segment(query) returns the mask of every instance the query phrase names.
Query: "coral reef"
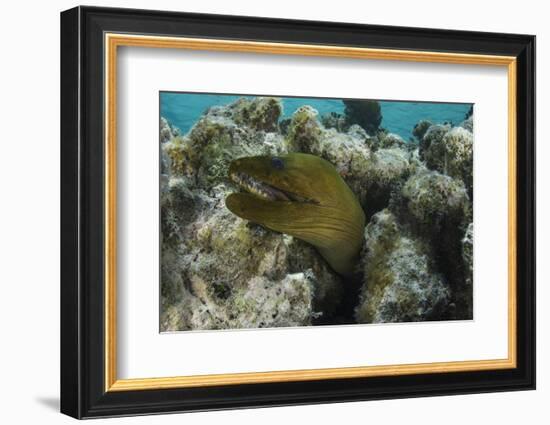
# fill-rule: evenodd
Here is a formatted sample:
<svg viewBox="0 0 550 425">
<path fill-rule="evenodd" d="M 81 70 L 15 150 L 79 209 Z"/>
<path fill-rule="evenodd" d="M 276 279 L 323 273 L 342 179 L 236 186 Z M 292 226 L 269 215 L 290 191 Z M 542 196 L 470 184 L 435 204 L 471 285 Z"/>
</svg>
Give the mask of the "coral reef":
<svg viewBox="0 0 550 425">
<path fill-rule="evenodd" d="M 397 185 L 405 178 L 409 171 L 409 152 L 396 147 L 401 145 L 402 139 L 395 135 L 388 136 L 384 134 L 381 139 L 369 136 L 362 128 L 356 125 L 351 126 L 346 133 L 338 132 L 333 128 L 327 129 L 317 120 L 318 115 L 317 111 L 307 105 L 296 111 L 290 124 L 286 140 L 288 150 L 292 152 L 303 152 L 313 154 L 325 159 L 333 164 L 358 198 L 368 217 L 387 204 L 392 188 Z"/>
<path fill-rule="evenodd" d="M 469 223 L 462 241 L 462 256 L 466 270 L 468 271 L 467 275 L 466 284 L 470 285 L 472 283 L 473 261 L 473 223 Z"/>
<path fill-rule="evenodd" d="M 322 116 L 321 117 L 321 124 L 326 128 L 333 128 L 340 132 L 345 132 L 349 129 L 350 125 L 345 115 L 340 114 L 335 112 L 331 112 Z"/>
<path fill-rule="evenodd" d="M 382 119 L 381 108 L 379 102 L 375 100 L 349 100 L 343 100 L 345 107 L 344 112 L 350 124 L 357 124 L 366 130 L 370 134 L 375 134 L 379 129 Z"/>
<path fill-rule="evenodd" d="M 417 140 L 421 141 L 423 138 L 428 129 L 432 126 L 431 122 L 427 120 L 422 120 L 417 123 L 413 129 L 413 135 Z"/>
<path fill-rule="evenodd" d="M 444 124 L 436 124 L 430 126 L 425 130 L 423 131 L 423 135 L 419 142 L 419 152 L 421 160 L 426 160 L 426 153 L 429 149 L 432 143 L 436 143 L 442 140 L 446 133 L 450 130 L 451 126 Z M 419 131 L 418 134 L 422 134 L 422 131 Z M 421 125 L 420 129 L 423 127 Z"/>
<path fill-rule="evenodd" d="M 454 127 L 438 137 L 429 129 L 423 140 L 429 139 L 429 143 L 421 144 L 422 147 L 421 152 L 426 162 L 427 167 L 455 178 L 462 179 L 469 191 L 470 195 L 472 194 L 473 176 L 473 134 L 465 128 L 461 127 Z"/>
<path fill-rule="evenodd" d="M 417 222 L 423 226 L 427 226 L 434 231 L 438 231 L 438 223 L 449 217 L 463 217 L 469 207 L 469 199 L 465 188 L 463 182 L 437 172 L 428 170 L 416 173 L 407 180 L 402 190 L 402 195 L 407 204 L 408 211 Z"/>
<path fill-rule="evenodd" d="M 452 301 L 453 311 L 448 312 L 453 319 L 471 318 L 471 286 L 465 285 L 465 281 L 471 278 L 472 270 L 467 268 L 462 260 L 463 239 L 465 229 L 472 219 L 472 209 L 470 199 L 463 182 L 438 172 L 422 169 L 410 177 L 402 188 L 400 209 L 394 208 L 413 233 L 427 241 L 437 255 L 438 268 L 445 272 L 447 283 L 452 287 Z"/>
<path fill-rule="evenodd" d="M 473 120 L 471 114 L 458 126 L 420 121 L 413 130 L 414 140 L 408 142 L 380 128 L 382 118 L 378 101 L 345 101 L 345 114 L 332 113 L 321 117 L 311 106 L 302 106 L 288 119 L 281 119 L 282 105 L 277 98 L 242 98 L 226 106 L 210 107 L 186 134 L 182 134 L 163 117 L 160 121 L 161 163 L 161 331 L 298 326 L 317 324 L 392 322 L 472 318 L 473 231 L 472 204 Z M 355 275 L 349 279 L 338 275 L 312 246 L 291 236 L 275 232 L 237 217 L 226 208 L 224 201 L 228 195 L 238 189 L 227 176 L 229 163 L 238 158 L 260 155 L 282 155 L 294 152 L 317 155 L 331 163 L 356 196 L 366 215 L 365 240 Z"/>
<path fill-rule="evenodd" d="M 238 102 L 226 108 L 211 108 L 185 136 L 176 136 L 162 145 L 162 156 L 167 175 L 161 185 L 161 211 L 162 247 L 161 260 L 162 299 L 161 330 L 166 331 L 193 329 L 218 329 L 308 325 L 316 321 L 326 322 L 335 311 L 342 294 L 341 278 L 331 270 L 314 248 L 300 241 L 247 222 L 230 213 L 224 205 L 224 197 L 233 190 L 226 178 L 228 163 L 238 157 L 263 154 L 278 154 L 284 150 L 282 137 L 278 134 L 266 132 L 265 128 L 273 128 L 266 117 L 256 116 L 258 109 L 271 116 L 274 110 L 281 112 L 277 99 L 263 100 L 256 102 Z M 250 126 L 236 124 L 235 120 L 243 120 L 243 109 L 249 111 L 244 114 L 253 120 Z"/>
<path fill-rule="evenodd" d="M 345 107 L 344 114 L 333 112 L 323 115 L 320 119 L 321 124 L 327 129 L 332 128 L 340 132 L 347 132 L 351 126 L 356 125 L 362 128 L 370 135 L 375 135 L 379 132 L 382 119 L 381 108 L 379 102 L 374 100 L 343 100 Z"/>
<path fill-rule="evenodd" d="M 473 317 L 473 235 L 473 223 L 469 223 L 462 240 L 463 279 L 457 283 L 457 287 L 455 289 L 455 297 L 457 305 L 462 306 L 462 308 L 457 309 L 457 318 L 467 319 Z"/>
<path fill-rule="evenodd" d="M 473 116 L 470 116 L 461 123 L 460 126 L 469 131 L 472 133 L 473 133 Z"/>
<path fill-rule="evenodd" d="M 212 107 L 195 125 L 187 135 L 176 137 L 162 145 L 169 168 L 168 174 L 175 176 L 186 176 L 193 179 L 197 187 L 204 188 L 210 188 L 224 181 L 226 177 L 228 164 L 235 158 L 252 155 L 267 154 L 273 155 L 283 153 L 284 149 L 281 134 L 270 130 L 277 130 L 277 123 L 281 110 L 280 104 L 276 99 L 262 98 L 257 98 L 253 100 L 242 99 L 232 104 L 228 107 Z M 250 120 L 250 125 L 243 125 L 246 116 Z"/>
<path fill-rule="evenodd" d="M 228 111 L 233 120 L 239 125 L 244 125 L 256 130 L 262 130 L 268 132 L 273 132 L 278 130 L 278 121 L 282 111 L 281 103 L 276 98 L 266 98 L 260 97 L 252 99 L 241 98 L 229 106 Z"/>
<path fill-rule="evenodd" d="M 163 117 L 161 117 L 160 122 L 160 140 L 161 144 L 169 141 L 177 136 L 179 136 L 179 130 L 176 128 L 170 125 L 170 123 Z"/>
<path fill-rule="evenodd" d="M 393 133 L 389 133 L 381 132 L 378 136 L 378 148 L 397 148 L 404 149 L 407 144 L 399 135 Z"/>
<path fill-rule="evenodd" d="M 356 310 L 356 318 L 359 323 L 397 322 L 410 321 L 439 320 L 447 313 L 450 296 L 450 291 L 442 276 L 434 269 L 433 256 L 427 244 L 407 232 L 387 208 L 373 216 L 365 231 L 365 244 L 362 262 L 365 283 L 361 292 L 360 301 Z"/>
</svg>

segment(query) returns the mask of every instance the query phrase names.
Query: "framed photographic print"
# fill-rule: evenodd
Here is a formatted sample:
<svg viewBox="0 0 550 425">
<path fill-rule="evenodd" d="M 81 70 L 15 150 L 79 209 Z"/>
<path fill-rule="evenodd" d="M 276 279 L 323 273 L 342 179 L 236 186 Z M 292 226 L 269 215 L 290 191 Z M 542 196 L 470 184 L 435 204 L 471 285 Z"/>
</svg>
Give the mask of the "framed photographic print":
<svg viewBox="0 0 550 425">
<path fill-rule="evenodd" d="M 79 418 L 530 389 L 535 387 L 535 267 L 534 36 L 86 7 L 78 7 L 61 13 L 61 191 L 62 195 L 61 362 L 61 412 Z"/>
</svg>

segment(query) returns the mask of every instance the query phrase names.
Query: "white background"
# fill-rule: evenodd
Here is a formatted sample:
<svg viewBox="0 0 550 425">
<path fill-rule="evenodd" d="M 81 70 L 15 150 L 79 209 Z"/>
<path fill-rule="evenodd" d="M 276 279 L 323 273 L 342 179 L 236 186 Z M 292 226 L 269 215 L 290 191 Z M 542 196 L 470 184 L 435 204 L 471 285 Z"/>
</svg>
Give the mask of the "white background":
<svg viewBox="0 0 550 425">
<path fill-rule="evenodd" d="M 0 300 L 0 324 L 1 328 L 0 377 L 1 422 L 10 424 L 27 423 L 70 423 L 71 419 L 58 415 L 59 367 L 59 17 L 59 11 L 76 5 L 68 1 L 40 2 L 10 2 L 4 5 L 0 18 L 2 41 L 2 60 L 0 84 L 1 120 L 0 169 L 2 202 L 0 211 L 1 283 L 4 291 Z M 543 118 L 550 115 L 548 100 L 550 65 L 550 36 L 544 2 L 524 0 L 520 4 L 516 1 L 483 2 L 466 0 L 445 5 L 438 1 L 362 2 L 355 0 L 332 2 L 281 0 L 275 2 L 206 0 L 191 2 L 159 0 L 154 3 L 147 1 L 96 1 L 97 5 L 150 8 L 324 20 L 491 31 L 535 33 L 538 37 L 538 115 L 540 123 L 538 134 L 538 217 L 550 217 L 550 205 L 546 183 L 550 181 L 549 146 L 550 132 Z M 522 422 L 538 424 L 549 423 L 547 403 L 550 398 L 550 365 L 549 290 L 547 284 L 550 277 L 549 248 L 544 238 L 550 238 L 550 223 L 542 218 L 538 223 L 538 391 L 532 392 L 490 394 L 268 409 L 115 419 L 109 423 L 138 423 L 239 424 L 312 422 L 319 424 L 333 424 L 346 419 L 373 423 L 446 424 L 484 423 L 515 424 Z"/>
<path fill-rule="evenodd" d="M 326 58 L 132 48 L 122 48 L 119 54 L 118 129 L 118 245 L 118 378 L 136 378 L 299 369 L 327 368 L 507 358 L 507 268 L 507 215 L 494 212 L 507 210 L 507 68 L 503 66 L 409 63 L 404 67 L 401 62 Z M 316 327 L 243 331 L 158 333 L 159 299 L 158 118 L 159 90 L 204 91 L 257 94 L 262 93 L 303 96 L 314 95 L 318 96 L 470 102 L 475 104 L 474 213 L 475 238 L 474 243 L 474 321 Z M 224 362 L 219 362 L 219 347 L 232 347 L 224 351 Z M 218 69 L 224 69 L 225 79 L 217 78 Z M 495 188 L 495 181 L 504 183 Z"/>
</svg>

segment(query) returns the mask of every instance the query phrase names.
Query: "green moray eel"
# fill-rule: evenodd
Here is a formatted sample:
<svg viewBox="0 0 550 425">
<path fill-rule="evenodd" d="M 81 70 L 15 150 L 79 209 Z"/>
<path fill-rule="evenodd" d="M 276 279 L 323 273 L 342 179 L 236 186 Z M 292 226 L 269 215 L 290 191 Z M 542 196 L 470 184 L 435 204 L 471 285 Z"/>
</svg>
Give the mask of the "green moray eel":
<svg viewBox="0 0 550 425">
<path fill-rule="evenodd" d="M 264 226 L 269 229 L 287 234 L 305 241 L 314 246 L 335 272 L 347 277 L 353 274 L 364 238 L 365 215 L 354 194 L 340 176 L 332 164 L 323 159 L 313 155 L 298 153 L 275 157 L 267 156 L 246 157 L 235 160 L 229 165 L 229 178 L 247 192 L 233 193 L 226 198 L 225 204 L 230 211 L 239 217 Z"/>
</svg>

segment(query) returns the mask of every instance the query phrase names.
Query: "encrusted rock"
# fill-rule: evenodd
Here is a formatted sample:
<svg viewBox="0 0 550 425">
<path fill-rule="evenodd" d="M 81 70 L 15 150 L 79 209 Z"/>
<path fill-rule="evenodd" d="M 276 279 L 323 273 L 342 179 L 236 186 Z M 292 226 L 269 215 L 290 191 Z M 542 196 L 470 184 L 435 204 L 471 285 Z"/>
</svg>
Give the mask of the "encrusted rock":
<svg viewBox="0 0 550 425">
<path fill-rule="evenodd" d="M 360 127 L 355 125 L 350 127 L 347 133 L 341 133 L 332 128 L 326 130 L 317 119 L 318 113 L 313 108 L 306 106 L 297 110 L 292 119 L 287 137 L 288 150 L 314 154 L 323 158 L 332 163 L 358 198 L 368 216 L 387 205 L 392 189 L 397 186 L 408 176 L 409 168 L 408 159 L 410 155 L 408 151 L 399 147 L 404 143 L 399 136 L 394 135 L 388 136 L 388 144 L 392 148 L 381 148 L 373 152 L 369 147 L 369 143 L 379 145 L 378 141 L 373 142 L 366 132 Z"/>
<path fill-rule="evenodd" d="M 318 120 L 318 111 L 310 106 L 306 105 L 297 109 L 293 115 L 287 131 L 287 144 L 290 151 L 308 152 L 316 148 L 323 136 L 325 130 Z"/>
<path fill-rule="evenodd" d="M 176 136 L 173 128 L 164 117 L 161 117 L 160 122 L 160 140 L 161 144 L 169 141 Z"/>
<path fill-rule="evenodd" d="M 365 245 L 362 255 L 362 263 L 364 274 L 364 284 L 361 291 L 360 302 L 356 309 L 356 320 L 360 323 L 397 322 L 411 321 L 440 320 L 446 316 L 449 308 L 450 291 L 442 276 L 435 270 L 430 249 L 425 243 L 409 234 L 399 223 L 396 217 L 389 210 L 384 209 L 372 217 L 365 230 Z"/>
<path fill-rule="evenodd" d="M 234 121 L 238 124 L 247 126 L 255 130 L 260 130 L 268 132 L 273 132 L 278 130 L 278 121 L 282 112 L 282 106 L 280 101 L 276 98 L 264 97 L 257 97 L 252 99 L 242 98 L 230 105 L 229 108 L 231 110 Z"/>
<path fill-rule="evenodd" d="M 271 280 L 262 276 L 254 277 L 247 281 L 245 286 L 232 294 L 223 304 L 209 293 L 211 284 L 197 276 L 192 276 L 188 289 L 184 286 L 180 301 L 166 307 L 161 318 L 161 330 L 166 331 L 191 330 L 233 329 L 250 328 L 303 326 L 311 324 L 312 316 L 313 285 L 306 273 L 288 274 L 280 280 Z"/>
<path fill-rule="evenodd" d="M 457 319 L 473 319 L 473 248 L 474 236 L 473 223 L 470 223 L 466 229 L 462 243 L 463 278 L 456 286 L 455 291 L 456 304 L 460 308 L 457 308 Z"/>
<path fill-rule="evenodd" d="M 167 324 L 162 330 L 209 329 L 278 326 L 296 326 L 310 324 L 313 319 L 330 314 L 339 301 L 341 282 L 312 247 L 288 237 L 242 220 L 230 213 L 223 204 L 224 187 L 218 187 L 219 198 L 206 197 L 178 188 L 182 192 L 164 198 L 170 205 L 162 209 L 162 220 L 168 230 L 162 230 L 171 240 L 163 240 L 162 264 L 163 292 L 167 306 L 180 305 L 178 316 L 169 308 L 163 310 L 161 322 Z M 183 306 L 192 304 L 203 305 L 198 312 L 186 310 Z M 199 303 L 190 300 L 197 297 Z M 179 196 L 181 200 L 173 201 Z"/>
<path fill-rule="evenodd" d="M 455 310 L 450 317 L 454 319 L 471 319 L 471 288 L 466 287 L 464 282 L 471 278 L 471 270 L 466 269 L 462 258 L 462 242 L 465 228 L 472 219 L 472 209 L 468 194 L 461 180 L 452 178 L 434 171 L 423 170 L 410 177 L 402 189 L 403 203 L 398 211 L 403 222 L 407 223 L 413 233 L 429 243 L 433 252 L 437 253 L 437 262 L 438 270 L 446 276 L 447 282 L 452 289 L 452 300 Z"/>
<path fill-rule="evenodd" d="M 399 148 L 392 148 L 388 149 L 378 149 L 372 156 L 369 166 L 369 173 L 365 178 L 354 180 L 351 186 L 363 201 L 362 204 L 367 217 L 387 206 L 393 193 L 399 189 L 411 172 L 411 165 L 409 161 L 410 155 L 407 151 Z"/>
<path fill-rule="evenodd" d="M 464 264 L 466 269 L 469 273 L 469 277 L 466 283 L 471 284 L 472 283 L 473 265 L 473 240 L 474 236 L 473 231 L 473 223 L 470 223 L 467 228 L 464 237 L 462 241 L 462 252 Z"/>
<path fill-rule="evenodd" d="M 344 112 L 350 125 L 353 124 L 357 124 L 367 131 L 368 134 L 374 134 L 377 132 L 382 121 L 382 117 L 380 103 L 375 100 L 357 100 L 347 99 L 343 101 L 345 108 Z"/>
<path fill-rule="evenodd" d="M 242 98 L 229 105 L 211 107 L 184 136 L 165 119 L 161 119 L 161 329 L 165 331 L 296 326 L 315 324 L 349 323 L 353 318 L 362 323 L 471 318 L 472 245 L 471 176 L 472 135 L 467 120 L 458 128 L 421 121 L 413 131 L 420 144 L 406 142 L 399 136 L 380 129 L 379 103 L 347 102 L 346 115 L 332 114 L 319 120 L 318 111 L 308 106 L 299 107 L 290 120 L 280 120 L 282 109 L 280 101 L 274 98 Z M 347 286 L 350 282 L 334 273 L 313 247 L 299 240 L 242 220 L 228 211 L 224 203 L 226 196 L 235 189 L 227 179 L 228 164 L 236 158 L 258 155 L 282 155 L 289 152 L 311 153 L 331 162 L 358 198 L 370 222 L 365 231 L 366 240 L 359 264 L 360 298 Z"/>
<path fill-rule="evenodd" d="M 420 142 L 423 138 L 428 129 L 433 125 L 430 121 L 426 120 L 422 120 L 417 123 L 413 129 L 412 133 L 415 138 Z"/>
<path fill-rule="evenodd" d="M 428 168 L 435 170 L 455 178 L 462 179 L 471 194 L 473 179 L 473 136 L 471 132 L 462 127 L 454 127 L 447 132 L 442 138 L 435 138 L 424 151 L 424 157 Z"/>
<path fill-rule="evenodd" d="M 168 331 L 199 329 L 216 329 L 297 326 L 328 322 L 342 298 L 342 282 L 313 247 L 291 237 L 271 231 L 243 220 L 228 211 L 223 201 L 232 189 L 226 178 L 228 164 L 237 157 L 265 154 L 279 154 L 285 150 L 282 136 L 277 132 L 265 131 L 273 126 L 273 109 L 277 110 L 278 101 L 268 99 L 257 102 L 239 101 L 225 107 L 212 107 L 186 135 L 173 137 L 162 145 L 162 152 L 166 162 L 166 174 L 161 184 L 161 264 L 162 288 L 161 330 Z M 267 115 L 261 118 L 258 111 L 264 111 Z"/>
<path fill-rule="evenodd" d="M 380 148 L 405 148 L 407 144 L 402 138 L 402 137 L 396 134 L 392 133 L 386 133 L 380 132 L 378 138 L 379 139 L 378 146 Z"/>
<path fill-rule="evenodd" d="M 267 154 L 274 155 L 284 153 L 283 137 L 275 132 L 265 132 L 269 130 L 276 130 L 276 125 L 281 109 L 280 101 L 272 98 L 261 98 L 250 101 L 243 98 L 226 107 L 213 107 L 194 125 L 187 135 L 174 138 L 169 142 L 162 145 L 163 154 L 169 159 L 170 175 L 184 177 L 193 177 L 198 187 L 208 189 L 225 180 L 229 163 L 234 159 L 240 157 Z"/>
<path fill-rule="evenodd" d="M 473 133 L 473 116 L 470 116 L 461 123 L 460 126 L 461 127 Z"/>
<path fill-rule="evenodd" d="M 346 116 L 335 112 L 331 112 L 323 115 L 320 120 L 322 124 L 325 128 L 333 128 L 341 132 L 345 132 L 349 129 L 350 125 L 346 118 Z"/>
<path fill-rule="evenodd" d="M 182 308 L 177 329 L 216 329 L 308 325 L 323 312 L 315 309 L 315 305 L 334 310 L 331 306 L 338 302 L 338 297 L 330 297 L 341 284 L 338 277 L 331 272 L 323 261 L 311 247 L 305 246 L 301 251 L 287 241 L 283 235 L 272 232 L 234 217 L 221 208 L 215 213 L 208 212 L 188 226 L 178 257 L 167 269 L 177 268 L 183 281 L 179 287 L 181 302 L 186 303 L 194 297 L 208 307 L 199 317 L 189 317 L 190 312 Z M 293 272 L 299 269 L 303 272 Z"/>
<path fill-rule="evenodd" d="M 450 129 L 450 125 L 435 124 L 429 127 L 425 132 L 419 144 L 419 151 L 421 159 L 426 159 L 426 153 L 430 147 L 432 143 L 439 142 L 442 140 L 445 135 Z"/>
<path fill-rule="evenodd" d="M 369 145 L 374 138 L 375 137 L 370 136 L 363 128 L 358 125 L 352 125 L 348 127 L 350 128 L 347 128 L 346 133 L 358 140 L 363 141 L 368 145 Z"/>
<path fill-rule="evenodd" d="M 425 171 L 412 175 L 407 181 L 403 187 L 402 194 L 410 213 L 419 224 L 425 225 L 433 227 L 442 219 L 449 216 L 462 217 L 468 214 L 469 202 L 469 198 L 463 183 L 461 181 L 439 173 L 435 171 Z"/>
</svg>

